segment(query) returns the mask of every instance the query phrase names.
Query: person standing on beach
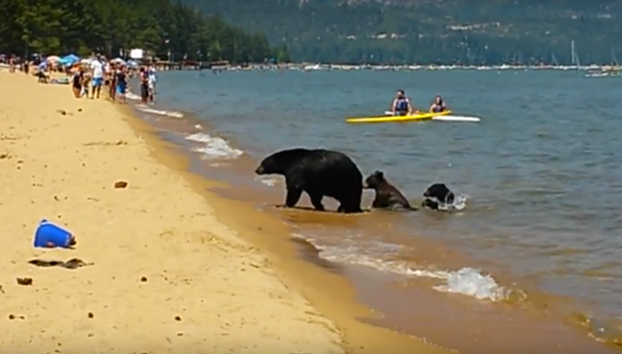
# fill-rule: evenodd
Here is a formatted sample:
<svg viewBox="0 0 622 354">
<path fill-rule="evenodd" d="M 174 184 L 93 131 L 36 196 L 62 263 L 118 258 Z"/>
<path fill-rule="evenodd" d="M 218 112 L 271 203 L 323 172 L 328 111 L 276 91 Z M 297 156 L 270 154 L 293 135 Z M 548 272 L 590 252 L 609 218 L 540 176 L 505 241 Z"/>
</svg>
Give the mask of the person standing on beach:
<svg viewBox="0 0 622 354">
<path fill-rule="evenodd" d="M 127 72 L 124 66 L 122 65 L 121 64 L 116 74 L 116 86 L 117 90 L 116 95 L 118 96 L 120 104 L 121 103 L 126 103 L 127 78 Z"/>
<path fill-rule="evenodd" d="M 139 71 L 140 88 L 141 98 L 141 102 L 146 105 L 148 103 L 149 97 L 149 80 L 147 71 L 145 67 L 141 67 Z"/>
<path fill-rule="evenodd" d="M 118 69 L 114 63 L 110 63 L 109 84 L 109 96 L 112 101 L 115 101 L 116 97 L 117 83 L 117 71 Z"/>
<path fill-rule="evenodd" d="M 12 54 L 9 59 L 9 71 L 10 73 L 14 73 L 16 69 L 16 60 L 14 56 Z"/>
<path fill-rule="evenodd" d="M 72 90 L 74 94 L 75 98 L 80 98 L 81 91 L 82 87 L 82 79 L 83 81 L 82 69 L 80 68 L 79 70 L 75 71 L 75 72 L 72 78 Z"/>
<path fill-rule="evenodd" d="M 92 88 L 91 99 L 95 99 L 95 95 L 99 100 L 101 88 L 103 84 L 104 74 L 103 65 L 100 60 L 99 55 L 91 62 L 92 78 Z"/>
<path fill-rule="evenodd" d="M 82 92 L 80 96 L 80 97 L 84 96 L 88 98 L 89 96 L 89 92 L 90 84 L 92 79 L 91 74 L 90 72 L 84 72 L 87 70 L 80 68 L 83 72 L 82 77 L 83 78 L 82 85 Z"/>
<path fill-rule="evenodd" d="M 149 100 L 152 104 L 154 101 L 155 92 L 156 80 L 157 82 L 155 71 L 155 67 L 154 67 L 150 65 L 147 70 L 148 76 L 149 99 Z"/>
</svg>

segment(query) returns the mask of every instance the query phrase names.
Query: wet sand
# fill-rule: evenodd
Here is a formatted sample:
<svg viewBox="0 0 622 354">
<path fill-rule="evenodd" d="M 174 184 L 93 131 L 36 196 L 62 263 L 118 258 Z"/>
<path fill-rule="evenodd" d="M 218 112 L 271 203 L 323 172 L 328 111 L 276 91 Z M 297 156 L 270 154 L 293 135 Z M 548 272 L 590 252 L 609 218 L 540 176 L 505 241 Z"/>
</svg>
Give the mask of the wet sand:
<svg viewBox="0 0 622 354">
<path fill-rule="evenodd" d="M 588 353 L 613 354 L 621 352 L 619 346 L 600 343 L 589 335 L 589 322 L 581 315 L 569 317 L 577 307 L 570 299 L 543 293 L 527 279 L 519 279 L 509 274 L 495 272 L 496 279 L 503 285 L 520 284 L 520 292 L 513 294 L 509 299 L 497 303 L 485 300 L 479 300 L 460 294 L 442 293 L 431 288 L 439 282 L 426 278 L 409 278 L 379 271 L 364 266 L 330 262 L 320 258 L 316 249 L 304 240 L 294 239 L 303 258 L 318 265 L 327 271 L 346 277 L 354 287 L 358 300 L 382 314 L 380 318 L 364 319 L 365 322 L 391 329 L 399 333 L 406 333 L 442 346 L 454 349 L 463 354 L 496 353 L 523 353 L 533 351 L 544 351 L 548 353 Z M 362 216 L 346 216 L 302 210 L 277 209 L 266 206 L 268 212 L 302 228 L 303 232 L 327 232 L 333 235 L 355 228 L 372 237 L 379 235 L 382 229 L 392 229 L 390 214 L 372 213 Z M 443 269 L 456 269 L 466 264 L 487 267 L 482 263 L 458 253 L 441 243 L 421 238 L 410 239 L 410 244 L 416 247 L 408 250 L 408 259 L 418 264 L 433 264 Z M 249 197 L 265 200 L 275 200 L 273 195 L 259 195 L 256 191 L 221 188 L 219 192 L 231 198 L 249 201 Z M 403 244 L 407 237 L 394 229 L 390 234 L 382 233 L 384 241 L 399 238 Z M 337 206 L 326 203 L 330 208 Z"/>
<path fill-rule="evenodd" d="M 219 185 L 186 172 L 188 161 L 174 151 L 175 147 L 159 140 L 149 126 L 109 102 L 73 99 L 69 85 L 37 85 L 35 77 L 0 71 L 0 183 L 3 187 L 0 202 L 2 248 L 0 252 L 0 298 L 2 302 L 0 352 L 20 353 L 36 351 L 76 353 L 88 350 L 96 352 L 194 352 L 351 353 L 375 353 L 382 349 L 397 353 L 444 352 L 415 339 L 357 321 L 356 316 L 374 316 L 369 310 L 354 301 L 354 291 L 343 278 L 296 258 L 286 227 L 279 221 L 234 200 L 225 200 L 205 190 Z M 72 231 L 78 240 L 74 250 L 32 248 L 34 229 L 43 217 Z M 72 270 L 61 268 L 39 268 L 26 262 L 34 258 L 65 261 L 75 257 L 93 265 Z M 32 285 L 18 285 L 16 278 L 32 278 Z M 126 188 L 114 188 L 119 180 L 129 183 Z"/>
</svg>

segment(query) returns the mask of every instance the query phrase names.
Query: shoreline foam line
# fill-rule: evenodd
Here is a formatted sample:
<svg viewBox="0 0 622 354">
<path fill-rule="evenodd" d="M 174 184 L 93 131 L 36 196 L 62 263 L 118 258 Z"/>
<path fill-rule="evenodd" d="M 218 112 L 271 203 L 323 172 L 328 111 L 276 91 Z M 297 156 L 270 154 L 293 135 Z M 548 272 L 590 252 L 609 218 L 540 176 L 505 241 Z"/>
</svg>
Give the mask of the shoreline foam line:
<svg viewBox="0 0 622 354">
<path fill-rule="evenodd" d="M 275 274 L 288 286 L 299 291 L 310 301 L 312 305 L 337 326 L 342 336 L 344 347 L 347 353 L 359 354 L 373 354 L 387 350 L 400 354 L 424 353 L 437 354 L 456 353 L 453 351 L 408 335 L 398 333 L 384 327 L 378 327 L 359 320 L 363 318 L 374 318 L 378 315 L 357 300 L 355 291 L 346 278 L 320 268 L 301 257 L 291 239 L 292 230 L 279 219 L 243 202 L 218 196 L 208 190 L 217 187 L 223 187 L 223 183 L 188 171 L 190 157 L 177 149 L 167 149 L 168 145 L 173 144 L 158 135 L 153 125 L 125 107 L 118 106 L 120 110 L 125 111 L 132 117 L 128 122 L 135 130 L 147 133 L 145 141 L 156 152 L 155 156 L 158 161 L 172 168 L 184 176 L 198 194 L 202 195 L 215 211 L 219 220 L 236 231 L 241 237 L 252 242 L 261 252 L 267 256 Z M 189 135 L 186 140 L 193 142 L 206 140 L 204 135 Z M 316 348 L 305 352 L 315 352 Z M 207 134 L 212 138 L 220 138 Z M 233 159 L 238 156 L 228 156 Z M 236 151 L 242 151 L 232 147 Z"/>
</svg>

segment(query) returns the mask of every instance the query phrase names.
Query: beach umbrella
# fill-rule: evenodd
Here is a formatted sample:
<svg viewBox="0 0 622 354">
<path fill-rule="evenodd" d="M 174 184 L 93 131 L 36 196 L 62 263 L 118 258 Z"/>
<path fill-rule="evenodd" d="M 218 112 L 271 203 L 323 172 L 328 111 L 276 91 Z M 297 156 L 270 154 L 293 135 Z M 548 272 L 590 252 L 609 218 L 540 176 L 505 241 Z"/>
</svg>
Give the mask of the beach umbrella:
<svg viewBox="0 0 622 354">
<path fill-rule="evenodd" d="M 46 57 L 45 61 L 50 62 L 57 62 L 60 58 L 57 56 L 51 55 L 53 56 L 50 56 Z"/>
<path fill-rule="evenodd" d="M 70 66 L 74 63 L 70 61 L 65 59 L 66 58 L 62 58 L 56 61 L 56 63 L 57 65 L 62 66 Z"/>
<path fill-rule="evenodd" d="M 110 61 L 113 63 L 125 64 L 125 61 L 123 59 L 119 58 L 116 58 Z"/>
<path fill-rule="evenodd" d="M 74 64 L 79 63 L 80 58 L 72 54 L 71 54 L 64 57 L 60 58 L 57 62 L 58 65 L 67 66 L 71 66 Z"/>
<path fill-rule="evenodd" d="M 74 63 L 74 62 L 78 62 L 80 59 L 79 57 L 73 54 L 68 54 L 70 55 L 67 55 L 62 58 L 60 58 L 64 61 Z"/>
</svg>

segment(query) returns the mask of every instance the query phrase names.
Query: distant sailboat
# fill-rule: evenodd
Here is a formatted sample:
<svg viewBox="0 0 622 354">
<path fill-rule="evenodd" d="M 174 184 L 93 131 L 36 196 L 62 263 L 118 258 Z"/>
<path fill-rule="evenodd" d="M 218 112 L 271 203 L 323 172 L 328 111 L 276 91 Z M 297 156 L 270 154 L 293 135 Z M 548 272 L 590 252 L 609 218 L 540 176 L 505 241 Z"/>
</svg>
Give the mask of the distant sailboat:
<svg viewBox="0 0 622 354">
<path fill-rule="evenodd" d="M 580 63 L 579 56 L 578 56 L 576 51 L 575 44 L 574 40 L 571 40 L 571 64 L 577 68 L 579 70 L 582 68 Z"/>
<path fill-rule="evenodd" d="M 559 63 L 555 55 L 556 54 L 551 54 L 551 58 L 552 64 L 553 66 L 558 67 L 559 65 Z"/>
</svg>

